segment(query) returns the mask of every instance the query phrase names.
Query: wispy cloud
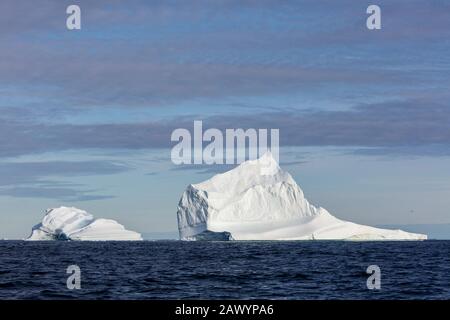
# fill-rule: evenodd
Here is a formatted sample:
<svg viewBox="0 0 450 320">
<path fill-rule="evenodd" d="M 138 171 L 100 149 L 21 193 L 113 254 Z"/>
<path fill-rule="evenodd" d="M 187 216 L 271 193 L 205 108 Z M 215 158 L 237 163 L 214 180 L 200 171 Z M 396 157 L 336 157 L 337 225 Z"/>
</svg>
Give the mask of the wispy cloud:
<svg viewBox="0 0 450 320">
<path fill-rule="evenodd" d="M 39 1 L 38 10 L 30 10 L 29 1 L 2 1 L 0 11 L 5 19 L 0 19 L 0 84 L 3 92 L 0 107 L 16 106 L 27 107 L 29 113 L 46 111 L 49 118 L 56 112 L 72 112 L 81 108 L 105 108 L 160 107 L 201 98 L 215 101 L 229 97 L 246 97 L 306 93 L 315 90 L 330 92 L 337 87 L 370 90 L 380 86 L 404 88 L 413 85 L 437 85 L 436 80 L 448 74 L 449 64 L 448 56 L 449 46 L 445 39 L 450 37 L 448 4 L 438 1 L 381 2 L 384 12 L 384 29 L 377 33 L 368 33 L 365 27 L 365 4 L 347 1 L 320 3 L 312 1 L 260 1 L 195 1 L 171 3 L 104 1 L 80 1 L 84 22 L 82 31 L 75 33 L 65 30 L 65 8 L 71 1 Z M 432 63 L 441 65 L 432 75 L 428 74 Z M 434 19 L 424 19 L 425 15 Z"/>
<path fill-rule="evenodd" d="M 68 201 L 82 201 L 103 199 L 114 197 L 111 195 L 105 195 L 101 194 L 101 190 L 92 190 L 81 184 L 72 183 L 63 181 L 72 177 L 95 176 L 114 174 L 124 172 L 131 169 L 125 165 L 106 161 L 80 161 L 76 162 L 66 161 L 49 161 L 45 162 L 10 162 L 0 163 L 0 195 L 5 195 L 15 197 L 27 197 L 56 199 Z"/>
<path fill-rule="evenodd" d="M 9 188 L 0 188 L 0 195 L 4 196 L 8 196 L 18 198 L 41 198 L 54 199 L 63 201 L 68 202 L 75 202 L 108 199 L 115 198 L 111 195 L 101 195 L 91 194 L 92 192 L 96 192 L 96 190 L 78 190 L 69 188 L 57 187 L 11 187 Z"/>
<path fill-rule="evenodd" d="M 339 146 L 372 147 L 394 147 L 437 145 L 450 146 L 450 105 L 445 101 L 441 102 L 432 100 L 408 100 L 404 101 L 392 101 L 375 104 L 358 105 L 347 111 L 323 111 L 285 112 L 236 115 L 238 116 L 207 117 L 203 119 L 205 128 L 214 127 L 225 130 L 227 128 L 280 128 L 281 146 Z M 7 157 L 51 151 L 60 151 L 74 149 L 136 149 L 167 148 L 174 144 L 170 140 L 171 131 L 177 128 L 193 129 L 192 119 L 177 117 L 169 121 L 158 121 L 147 123 L 92 125 L 55 125 L 3 122 L 0 127 L 0 156 Z"/>
</svg>

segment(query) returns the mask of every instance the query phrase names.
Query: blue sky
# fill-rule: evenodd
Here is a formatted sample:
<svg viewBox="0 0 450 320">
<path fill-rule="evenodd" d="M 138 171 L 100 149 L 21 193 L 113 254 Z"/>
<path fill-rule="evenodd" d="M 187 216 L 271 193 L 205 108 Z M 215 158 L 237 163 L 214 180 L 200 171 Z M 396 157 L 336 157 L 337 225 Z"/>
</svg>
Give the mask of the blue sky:
<svg viewBox="0 0 450 320">
<path fill-rule="evenodd" d="M 293 175 L 313 203 L 321 205 L 340 218 L 367 224 L 450 223 L 450 90 L 450 3 L 446 1 L 376 1 L 382 11 L 382 30 L 370 31 L 366 28 L 366 9 L 370 1 L 126 1 L 22 1 L 4 0 L 0 5 L 0 237 L 25 238 L 33 224 L 39 221 L 47 207 L 71 205 L 92 211 L 93 215 L 117 219 L 131 229 L 143 232 L 162 232 L 176 230 L 176 205 L 187 184 L 201 181 L 226 168 L 176 167 L 170 161 L 170 134 L 174 128 L 192 128 L 194 120 L 203 120 L 206 127 L 229 128 L 280 128 L 281 165 Z M 66 7 L 76 2 L 82 9 L 82 31 L 68 31 L 65 27 Z"/>
</svg>

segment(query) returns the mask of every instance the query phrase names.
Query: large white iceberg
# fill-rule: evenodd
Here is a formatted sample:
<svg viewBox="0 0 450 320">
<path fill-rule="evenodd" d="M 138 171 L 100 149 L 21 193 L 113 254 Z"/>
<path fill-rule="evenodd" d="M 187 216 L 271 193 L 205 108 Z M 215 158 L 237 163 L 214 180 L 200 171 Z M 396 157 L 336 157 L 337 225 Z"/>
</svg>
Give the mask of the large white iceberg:
<svg viewBox="0 0 450 320">
<path fill-rule="evenodd" d="M 217 174 L 210 179 L 199 184 L 189 185 L 180 200 L 177 214 L 180 239 L 185 240 L 213 239 L 220 240 L 338 240 L 422 240 L 427 239 L 427 235 L 410 233 L 399 230 L 390 230 L 371 227 L 341 220 L 330 214 L 326 209 L 311 205 L 305 197 L 302 191 L 290 174 L 282 170 L 269 151 L 259 159 L 245 162 L 232 170 L 222 174 Z"/>
<path fill-rule="evenodd" d="M 142 240 L 141 235 L 137 232 L 126 230 L 124 226 L 113 220 L 107 219 L 95 219 L 92 215 L 85 211 L 72 207 L 60 207 L 47 210 L 42 222 L 33 227 L 31 235 L 26 240 L 87 240 L 92 241 L 127 240 L 129 241 Z"/>
</svg>

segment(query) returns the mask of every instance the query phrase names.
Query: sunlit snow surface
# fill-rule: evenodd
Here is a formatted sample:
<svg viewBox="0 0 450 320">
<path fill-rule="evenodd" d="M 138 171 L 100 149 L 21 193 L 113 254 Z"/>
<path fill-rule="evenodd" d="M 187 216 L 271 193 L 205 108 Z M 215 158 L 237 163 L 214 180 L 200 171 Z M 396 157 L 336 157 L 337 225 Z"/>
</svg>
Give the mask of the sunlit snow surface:
<svg viewBox="0 0 450 320">
<path fill-rule="evenodd" d="M 329 213 L 325 208 L 312 206 L 304 196 L 303 192 L 288 172 L 283 171 L 270 153 L 266 153 L 259 159 L 245 162 L 232 170 L 222 174 L 217 174 L 210 179 L 201 183 L 188 186 L 179 203 L 177 215 L 180 239 L 185 240 L 195 240 L 206 231 L 221 233 L 227 232 L 231 234 L 231 238 L 235 240 L 425 240 L 427 235 L 410 233 L 399 230 L 393 230 L 381 229 L 340 220 Z"/>
<path fill-rule="evenodd" d="M 96 241 L 119 240 L 127 240 L 131 241 L 138 240 L 142 240 L 141 235 L 137 232 L 126 230 L 124 226 L 113 220 L 107 219 L 96 219 L 90 214 L 85 211 L 72 207 L 62 207 L 47 210 L 42 222 L 33 227 L 31 236 L 26 240 L 89 240 Z"/>
</svg>

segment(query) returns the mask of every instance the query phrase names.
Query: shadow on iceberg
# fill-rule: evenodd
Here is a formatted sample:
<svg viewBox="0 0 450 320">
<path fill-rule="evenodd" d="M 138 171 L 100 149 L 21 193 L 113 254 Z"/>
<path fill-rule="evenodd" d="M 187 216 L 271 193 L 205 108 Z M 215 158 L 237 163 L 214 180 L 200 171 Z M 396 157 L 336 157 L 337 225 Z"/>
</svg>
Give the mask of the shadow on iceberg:
<svg viewBox="0 0 450 320">
<path fill-rule="evenodd" d="M 231 233 L 225 231 L 223 232 L 215 232 L 207 230 L 204 231 L 184 240 L 201 241 L 229 241 L 234 240 L 231 234 Z"/>
</svg>

